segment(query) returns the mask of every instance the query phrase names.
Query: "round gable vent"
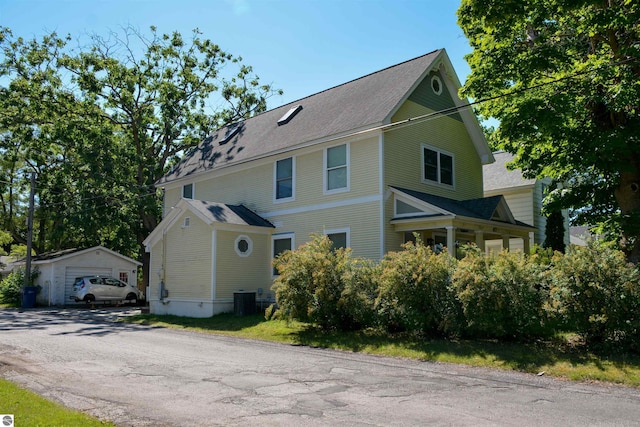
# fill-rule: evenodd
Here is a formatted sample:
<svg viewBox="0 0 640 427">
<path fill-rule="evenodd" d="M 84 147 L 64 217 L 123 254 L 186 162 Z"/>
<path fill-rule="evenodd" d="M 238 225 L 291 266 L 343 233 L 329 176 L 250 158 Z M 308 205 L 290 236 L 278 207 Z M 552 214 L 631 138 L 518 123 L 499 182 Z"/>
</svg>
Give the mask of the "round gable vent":
<svg viewBox="0 0 640 427">
<path fill-rule="evenodd" d="M 432 89 L 436 95 L 440 95 L 442 93 L 443 87 L 441 79 L 437 76 L 434 75 L 431 79 L 431 85 Z"/>
</svg>

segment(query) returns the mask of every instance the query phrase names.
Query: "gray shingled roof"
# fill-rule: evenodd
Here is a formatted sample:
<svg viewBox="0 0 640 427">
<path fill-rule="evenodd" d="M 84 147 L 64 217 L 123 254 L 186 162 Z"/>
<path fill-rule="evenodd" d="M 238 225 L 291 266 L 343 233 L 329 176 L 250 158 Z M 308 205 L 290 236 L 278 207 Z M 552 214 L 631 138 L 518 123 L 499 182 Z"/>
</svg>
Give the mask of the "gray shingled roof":
<svg viewBox="0 0 640 427">
<path fill-rule="evenodd" d="M 397 187 L 392 187 L 402 192 L 415 198 L 440 208 L 457 216 L 461 216 L 478 219 L 496 221 L 493 216 L 499 204 L 504 197 L 501 195 L 474 199 L 462 200 L 462 201 Z M 531 227 L 531 226 L 518 220 L 514 220 L 516 225 Z"/>
<path fill-rule="evenodd" d="M 116 255 L 121 257 L 126 258 L 137 264 L 142 265 L 141 263 L 123 255 L 100 245 L 88 248 L 73 248 L 43 253 L 36 255 L 32 256 L 32 262 L 40 262 L 49 261 L 64 257 L 78 253 L 93 250 L 98 250 L 103 249 Z M 26 258 L 22 258 L 14 261 L 15 263 L 20 264 L 26 262 Z"/>
<path fill-rule="evenodd" d="M 226 223 L 231 224 L 257 226 L 275 228 L 273 224 L 246 207 L 242 205 L 233 205 L 188 199 L 182 199 L 194 209 L 213 222 Z"/>
<path fill-rule="evenodd" d="M 500 190 L 510 188 L 526 186 L 535 184 L 536 179 L 525 179 L 522 174 L 520 169 L 512 170 L 507 169 L 506 164 L 512 161 L 514 157 L 512 154 L 505 152 L 493 152 L 495 162 L 483 166 L 484 191 Z"/>
<path fill-rule="evenodd" d="M 390 115 L 409 94 L 443 50 L 437 50 L 430 53 L 357 79 L 263 113 L 241 122 L 239 132 L 222 145 L 220 143 L 230 131 L 231 127 L 226 127 L 214 132 L 194 149 L 168 174 L 157 182 L 160 184 L 187 177 L 214 168 L 261 157 L 328 136 L 337 135 L 372 126 L 384 124 Z M 277 121 L 297 104 L 303 107 L 288 124 L 279 126 Z"/>
<path fill-rule="evenodd" d="M 88 248 L 72 248 L 58 251 L 48 252 L 32 256 L 32 261 L 46 261 L 51 260 L 82 251 L 86 250 Z M 22 263 L 26 261 L 26 258 L 21 258 L 15 261 L 18 263 Z"/>
</svg>

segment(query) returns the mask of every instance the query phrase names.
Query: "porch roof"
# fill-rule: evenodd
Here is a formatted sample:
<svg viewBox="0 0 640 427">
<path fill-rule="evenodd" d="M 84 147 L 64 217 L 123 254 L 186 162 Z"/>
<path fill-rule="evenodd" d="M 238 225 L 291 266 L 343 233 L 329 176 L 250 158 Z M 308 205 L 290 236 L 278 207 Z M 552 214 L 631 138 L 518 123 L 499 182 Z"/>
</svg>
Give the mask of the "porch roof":
<svg viewBox="0 0 640 427">
<path fill-rule="evenodd" d="M 511 213 L 502 195 L 464 200 L 461 201 L 398 187 L 391 187 L 392 189 L 439 209 L 442 213 L 436 214 L 426 212 L 400 218 L 393 218 L 392 220 L 412 218 L 462 217 L 494 222 L 504 224 L 510 224 L 535 230 L 535 228 L 523 222 L 516 220 Z M 503 210 L 503 215 L 497 215 L 499 210 Z"/>
</svg>

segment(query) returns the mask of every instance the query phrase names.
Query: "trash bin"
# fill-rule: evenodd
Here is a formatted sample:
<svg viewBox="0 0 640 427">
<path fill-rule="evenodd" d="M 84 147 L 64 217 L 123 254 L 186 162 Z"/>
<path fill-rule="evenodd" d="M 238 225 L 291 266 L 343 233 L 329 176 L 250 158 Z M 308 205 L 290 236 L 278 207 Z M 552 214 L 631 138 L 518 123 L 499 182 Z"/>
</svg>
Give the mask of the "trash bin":
<svg viewBox="0 0 640 427">
<path fill-rule="evenodd" d="M 22 292 L 21 299 L 21 304 L 22 308 L 34 308 L 36 304 L 36 297 L 38 289 L 36 286 L 25 286 L 21 288 Z"/>
<path fill-rule="evenodd" d="M 237 316 L 253 315 L 257 313 L 256 302 L 256 291 L 244 291 L 240 290 L 234 292 L 234 314 Z"/>
</svg>

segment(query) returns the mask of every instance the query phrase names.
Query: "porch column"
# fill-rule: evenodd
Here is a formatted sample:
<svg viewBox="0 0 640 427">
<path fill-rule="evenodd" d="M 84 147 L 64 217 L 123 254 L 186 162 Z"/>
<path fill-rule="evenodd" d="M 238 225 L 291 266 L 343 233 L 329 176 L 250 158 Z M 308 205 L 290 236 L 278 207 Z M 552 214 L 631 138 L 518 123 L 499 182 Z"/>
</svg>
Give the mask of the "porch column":
<svg viewBox="0 0 640 427">
<path fill-rule="evenodd" d="M 502 237 L 502 245 L 504 251 L 506 249 L 508 252 L 510 248 L 510 235 L 506 234 L 503 234 Z"/>
<path fill-rule="evenodd" d="M 475 242 L 477 247 L 484 253 L 485 249 L 484 233 L 480 230 L 476 230 L 475 233 Z"/>
<path fill-rule="evenodd" d="M 530 236 L 528 235 L 525 237 L 523 237 L 523 250 L 525 255 L 529 255 L 530 253 Z"/>
<path fill-rule="evenodd" d="M 447 236 L 447 246 L 448 252 L 450 255 L 455 257 L 456 253 L 455 243 L 456 237 L 456 227 L 450 226 L 446 226 Z"/>
</svg>

